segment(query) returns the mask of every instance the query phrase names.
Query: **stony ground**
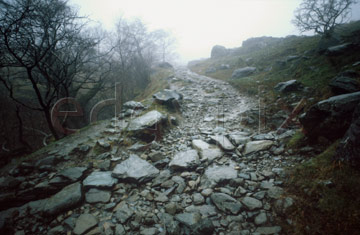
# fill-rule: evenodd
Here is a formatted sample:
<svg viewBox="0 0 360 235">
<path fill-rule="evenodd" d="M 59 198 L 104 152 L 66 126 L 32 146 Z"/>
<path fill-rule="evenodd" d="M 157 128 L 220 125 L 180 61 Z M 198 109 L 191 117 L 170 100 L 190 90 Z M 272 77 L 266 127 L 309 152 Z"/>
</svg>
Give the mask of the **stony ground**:
<svg viewBox="0 0 360 235">
<path fill-rule="evenodd" d="M 294 133 L 291 129 L 277 136 L 274 132 L 260 133 L 241 125 L 248 118 L 245 111 L 256 110 L 256 102 L 241 95 L 227 83 L 194 74 L 185 69 L 178 69 L 173 78 L 169 78 L 170 87 L 183 95 L 183 100 L 173 122 L 177 124 L 168 129 L 160 140 L 145 144 L 125 135 L 124 129 L 131 120 L 127 118 L 116 118 L 93 125 L 74 136 L 68 137 L 34 155 L 36 160 L 28 160 L 14 167 L 0 178 L 1 191 L 0 196 L 1 213 L 0 228 L 3 234 L 182 234 L 281 234 L 284 230 L 279 226 L 278 219 L 286 220 L 286 209 L 293 204 L 293 199 L 282 195 L 284 168 L 293 165 L 301 159 L 285 151 L 283 141 Z M 144 112 L 127 110 L 136 116 Z"/>
</svg>

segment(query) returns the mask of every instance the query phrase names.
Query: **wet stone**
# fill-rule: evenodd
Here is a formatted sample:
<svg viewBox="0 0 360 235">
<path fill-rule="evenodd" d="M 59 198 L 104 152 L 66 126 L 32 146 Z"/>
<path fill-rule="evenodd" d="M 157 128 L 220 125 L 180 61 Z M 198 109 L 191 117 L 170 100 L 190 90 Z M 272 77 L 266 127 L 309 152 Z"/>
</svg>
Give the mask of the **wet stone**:
<svg viewBox="0 0 360 235">
<path fill-rule="evenodd" d="M 101 171 L 95 172 L 97 171 L 93 172 L 83 181 L 84 188 L 85 187 L 89 187 L 110 188 L 114 186 L 117 182 L 117 179 L 113 178 L 112 176 L 112 172 L 110 171 Z"/>
<path fill-rule="evenodd" d="M 95 188 L 91 188 L 85 195 L 86 201 L 88 203 L 105 203 L 109 202 L 111 196 L 111 192 L 109 191 L 100 190 Z"/>
<path fill-rule="evenodd" d="M 240 211 L 242 207 L 241 203 L 237 201 L 237 200 L 226 194 L 222 193 L 214 193 L 211 195 L 211 199 L 218 209 L 224 212 L 230 212 L 233 214 L 238 214 Z"/>
<path fill-rule="evenodd" d="M 98 222 L 97 221 L 97 220 L 93 215 L 89 214 L 83 214 L 81 215 L 80 215 L 76 222 L 76 224 L 74 230 L 73 229 L 74 234 L 83 234 L 87 232 L 96 226 Z"/>
</svg>

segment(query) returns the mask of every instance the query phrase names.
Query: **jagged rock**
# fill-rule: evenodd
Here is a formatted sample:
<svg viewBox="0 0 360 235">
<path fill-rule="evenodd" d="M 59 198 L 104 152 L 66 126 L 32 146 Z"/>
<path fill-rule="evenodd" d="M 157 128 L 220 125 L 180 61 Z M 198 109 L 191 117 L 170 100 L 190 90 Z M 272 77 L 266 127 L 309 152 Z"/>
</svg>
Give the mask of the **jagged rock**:
<svg viewBox="0 0 360 235">
<path fill-rule="evenodd" d="M 171 174 L 169 170 L 165 170 L 161 171 L 159 175 L 152 181 L 152 185 L 153 187 L 157 186 L 161 184 L 167 180 L 171 177 Z"/>
<path fill-rule="evenodd" d="M 194 148 L 199 151 L 199 154 L 202 160 L 207 160 L 210 162 L 211 162 L 215 159 L 221 157 L 223 153 L 221 151 L 219 148 L 213 145 L 211 145 L 207 143 L 202 140 L 196 139 L 197 140 L 193 140 L 192 143 L 193 148 Z"/>
<path fill-rule="evenodd" d="M 154 98 L 156 103 L 161 104 L 163 104 L 169 107 L 170 108 L 178 108 L 179 104 L 178 102 L 183 99 L 183 95 L 174 90 L 165 89 L 161 91 L 154 94 L 153 97 Z"/>
<path fill-rule="evenodd" d="M 282 230 L 280 226 L 275 226 L 271 227 L 259 227 L 256 229 L 256 233 L 267 235 L 272 234 L 279 234 L 281 231 Z"/>
<path fill-rule="evenodd" d="M 229 182 L 229 180 L 237 178 L 237 170 L 235 170 L 235 166 L 234 163 L 233 163 L 228 166 L 222 166 L 214 165 L 206 169 L 204 175 L 202 176 L 201 183 L 204 188 L 209 187 L 214 187 L 214 186 L 223 184 Z"/>
<path fill-rule="evenodd" d="M 128 207 L 129 206 L 125 203 L 123 202 L 119 204 L 121 204 L 116 211 L 115 215 L 118 221 L 123 224 L 134 214 L 134 211 Z"/>
<path fill-rule="evenodd" d="M 182 177 L 178 176 L 174 176 L 170 179 L 179 185 L 178 186 L 176 189 L 176 193 L 180 194 L 183 193 L 184 189 L 185 191 L 186 185 L 185 181 Z"/>
<path fill-rule="evenodd" d="M 223 153 L 219 148 L 215 147 L 216 148 L 212 148 L 206 149 L 200 152 L 201 159 L 204 160 L 208 160 L 209 162 L 210 163 L 214 161 L 215 159 L 220 158 L 223 154 Z"/>
<path fill-rule="evenodd" d="M 262 202 L 254 198 L 250 197 L 244 197 L 241 201 L 244 206 L 249 210 L 261 209 L 263 205 Z"/>
<path fill-rule="evenodd" d="M 274 142 L 269 140 L 261 140 L 257 141 L 253 141 L 246 143 L 244 153 L 245 155 L 260 151 L 267 150 L 274 144 Z"/>
<path fill-rule="evenodd" d="M 245 144 L 250 141 L 250 137 L 238 134 L 233 134 L 229 135 L 229 137 L 232 143 L 237 146 L 241 144 Z"/>
<path fill-rule="evenodd" d="M 355 46 L 351 43 L 345 43 L 343 44 L 342 44 L 330 47 L 325 51 L 325 55 L 332 56 L 334 56 L 342 54 L 354 47 Z"/>
<path fill-rule="evenodd" d="M 186 226 L 191 228 L 192 226 L 196 224 L 200 221 L 201 217 L 200 213 L 183 213 L 175 215 L 175 219 Z"/>
<path fill-rule="evenodd" d="M 256 71 L 256 68 L 254 67 L 243 67 L 245 68 L 240 68 L 233 71 L 232 76 L 232 78 L 239 78 L 246 77 L 252 74 Z"/>
<path fill-rule="evenodd" d="M 235 199 L 228 195 L 224 193 L 214 193 L 211 195 L 211 199 L 218 209 L 224 212 L 230 212 L 233 214 L 238 214 L 240 211 L 242 207 L 241 203 L 239 202 Z"/>
<path fill-rule="evenodd" d="M 302 89 L 303 87 L 301 83 L 296 80 L 288 80 L 290 81 L 282 82 L 278 83 L 274 88 L 276 91 L 283 92 L 289 92 L 298 91 Z"/>
<path fill-rule="evenodd" d="M 123 108 L 127 110 L 128 109 L 134 110 L 145 109 L 145 108 L 141 102 L 131 101 L 129 101 L 123 104 Z"/>
<path fill-rule="evenodd" d="M 159 174 L 159 170 L 152 165 L 146 161 L 140 158 L 136 155 L 132 154 L 128 159 L 117 165 L 116 166 L 113 171 L 112 175 L 117 178 L 123 180 L 128 180 L 133 181 L 139 183 L 143 183 L 148 181 L 154 178 Z"/>
<path fill-rule="evenodd" d="M 71 167 L 73 168 L 69 168 L 62 171 L 58 174 L 60 176 L 68 179 L 72 182 L 75 182 L 81 179 L 87 169 L 86 167 Z"/>
<path fill-rule="evenodd" d="M 329 85 L 334 93 L 338 95 L 342 94 L 351 93 L 355 92 L 360 91 L 359 76 L 355 71 L 346 71 L 337 75 L 334 79 L 333 78 L 329 84 Z"/>
<path fill-rule="evenodd" d="M 217 214 L 216 208 L 215 207 L 211 205 L 208 205 L 204 204 L 206 205 L 197 206 L 191 205 L 185 208 L 185 211 L 190 213 L 197 212 L 201 214 L 203 218 L 204 217 L 207 217 L 212 216 Z"/>
<path fill-rule="evenodd" d="M 330 140 L 334 140 L 338 138 L 343 137 L 345 133 L 349 127 L 351 123 L 353 113 L 356 107 L 360 101 L 360 92 L 356 92 L 354 93 L 346 94 L 332 97 L 326 100 L 319 102 L 311 107 L 305 114 L 301 115 L 299 119 L 306 133 L 306 135 L 312 139 L 316 139 L 317 137 L 322 136 Z"/>
<path fill-rule="evenodd" d="M 82 201 L 83 197 L 82 191 L 81 188 L 81 183 L 77 182 L 66 187 L 56 194 L 48 199 L 44 199 L 45 204 L 42 210 L 47 214 L 50 215 L 56 215 L 64 211 L 72 208 L 77 205 Z"/>
<path fill-rule="evenodd" d="M 186 150 L 188 151 L 180 152 L 176 153 L 173 159 L 169 164 L 169 167 L 175 170 L 193 169 L 197 167 L 200 163 L 198 154 L 196 150 Z"/>
<path fill-rule="evenodd" d="M 215 45 L 215 47 L 214 45 L 211 51 L 211 58 L 215 58 L 222 57 L 228 54 L 228 50 L 223 46 L 219 45 Z"/>
<path fill-rule="evenodd" d="M 110 188 L 114 186 L 117 182 L 117 179 L 116 179 L 112 177 L 112 172 L 110 171 L 101 171 L 97 172 L 92 172 L 83 182 L 84 187 L 88 187 L 88 188 L 92 187 L 103 188 Z"/>
<path fill-rule="evenodd" d="M 86 202 L 89 203 L 99 203 L 97 202 L 105 203 L 109 202 L 111 196 L 111 192 L 109 191 L 100 190 L 95 188 L 91 188 L 85 195 Z"/>
<path fill-rule="evenodd" d="M 212 222 L 209 218 L 205 218 L 203 219 L 202 219 L 197 223 L 193 226 L 192 230 L 194 235 L 198 235 L 213 234 L 215 228 Z"/>
<path fill-rule="evenodd" d="M 231 151 L 235 150 L 235 146 L 233 146 L 229 140 L 224 136 L 216 135 L 218 136 L 212 136 L 210 137 L 212 141 L 213 141 L 217 144 L 225 151 Z"/>
<path fill-rule="evenodd" d="M 76 234 L 84 234 L 89 231 L 97 225 L 98 223 L 97 218 L 90 214 L 83 214 L 81 215 L 80 215 L 76 222 L 75 229 L 74 227 L 73 233 Z"/>
<path fill-rule="evenodd" d="M 149 131 L 153 130 L 153 131 L 160 127 L 166 120 L 166 116 L 159 112 L 155 110 L 148 112 L 145 114 L 130 121 L 130 122 L 127 128 L 127 131 L 132 132 L 136 135 L 139 134 L 137 135 L 145 134 L 144 131 L 149 130 Z"/>
<path fill-rule="evenodd" d="M 197 205 L 204 203 L 205 200 L 203 196 L 199 193 L 195 193 L 192 195 L 193 201 L 193 202 L 196 206 Z"/>
<path fill-rule="evenodd" d="M 192 140 L 192 144 L 193 148 L 199 151 L 203 151 L 203 150 L 211 148 L 210 147 L 210 145 L 204 141 L 199 139 L 194 139 L 196 140 Z"/>
</svg>

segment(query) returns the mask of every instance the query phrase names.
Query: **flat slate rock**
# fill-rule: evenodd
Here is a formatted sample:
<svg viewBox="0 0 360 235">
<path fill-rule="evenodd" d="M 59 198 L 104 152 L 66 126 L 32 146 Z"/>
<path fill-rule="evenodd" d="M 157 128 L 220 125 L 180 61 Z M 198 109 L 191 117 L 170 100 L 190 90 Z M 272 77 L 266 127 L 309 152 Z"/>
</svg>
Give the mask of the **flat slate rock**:
<svg viewBox="0 0 360 235">
<path fill-rule="evenodd" d="M 46 214 L 52 215 L 56 215 L 66 210 L 70 209 L 79 204 L 82 200 L 83 196 L 81 188 L 81 184 L 78 182 L 67 186 L 57 193 L 48 199 L 45 200 L 45 204 L 43 210 Z"/>
<path fill-rule="evenodd" d="M 166 116 L 159 112 L 155 110 L 148 112 L 145 114 L 132 120 L 129 124 L 127 128 L 128 131 L 141 131 L 152 127 L 157 124 L 159 124 L 166 119 Z"/>
<path fill-rule="evenodd" d="M 110 188 L 114 186 L 117 182 L 117 179 L 112 177 L 112 172 L 110 171 L 98 171 L 96 172 L 92 172 L 83 182 L 84 187 L 91 187 L 106 188 Z"/>
<path fill-rule="evenodd" d="M 244 197 L 241 201 L 244 206 L 248 209 L 250 210 L 261 209 L 263 206 L 262 202 L 257 199 L 250 197 Z"/>
<path fill-rule="evenodd" d="M 260 151 L 268 150 L 274 143 L 273 141 L 269 140 L 257 140 L 259 141 L 254 141 L 248 142 L 245 146 L 244 153 L 245 155 Z"/>
<path fill-rule="evenodd" d="M 200 162 L 198 154 L 196 150 L 189 150 L 185 151 L 176 153 L 173 159 L 169 164 L 169 167 L 175 170 L 189 169 L 193 169 L 197 167 L 200 163 Z"/>
<path fill-rule="evenodd" d="M 81 178 L 84 174 L 84 172 L 88 169 L 85 167 L 71 167 L 73 168 L 69 168 L 62 171 L 58 174 L 60 176 L 69 179 L 71 182 L 75 182 L 81 179 Z"/>
<path fill-rule="evenodd" d="M 238 214 L 240 211 L 242 207 L 242 204 L 238 201 L 230 196 L 224 193 L 213 193 L 210 198 L 211 198 L 212 202 L 215 204 L 218 209 L 224 212 L 230 212 L 233 214 Z"/>
<path fill-rule="evenodd" d="M 91 188 L 85 195 L 86 202 L 89 203 L 105 203 L 109 202 L 109 201 L 111 197 L 111 193 L 110 191 L 100 190 L 95 188 Z"/>
<path fill-rule="evenodd" d="M 210 138 L 225 151 L 232 151 L 236 148 L 235 147 L 227 138 L 227 137 L 220 135 L 216 135 L 218 136 L 211 136 Z"/>
<path fill-rule="evenodd" d="M 96 217 L 90 214 L 83 214 L 79 216 L 79 217 L 76 221 L 76 223 L 73 233 L 78 235 L 83 234 L 84 234 L 94 227 L 98 224 Z"/>
<path fill-rule="evenodd" d="M 235 170 L 235 166 L 234 163 L 230 163 L 230 165 L 224 165 L 218 166 L 220 165 L 215 165 L 208 167 L 205 171 L 204 175 L 202 176 L 201 183 L 204 188 L 211 187 L 215 186 L 219 184 L 223 184 L 229 181 L 229 180 L 237 178 L 237 170 Z"/>
<path fill-rule="evenodd" d="M 175 219 L 181 223 L 188 227 L 191 227 L 198 223 L 201 219 L 201 214 L 196 212 L 194 213 L 183 213 L 175 215 Z"/>
<path fill-rule="evenodd" d="M 141 183 L 149 181 L 156 177 L 159 173 L 159 170 L 152 165 L 146 161 L 140 158 L 136 155 L 132 154 L 129 158 L 116 166 L 112 173 L 113 176 L 119 179 L 126 180 L 134 181 L 138 183 Z"/>
</svg>

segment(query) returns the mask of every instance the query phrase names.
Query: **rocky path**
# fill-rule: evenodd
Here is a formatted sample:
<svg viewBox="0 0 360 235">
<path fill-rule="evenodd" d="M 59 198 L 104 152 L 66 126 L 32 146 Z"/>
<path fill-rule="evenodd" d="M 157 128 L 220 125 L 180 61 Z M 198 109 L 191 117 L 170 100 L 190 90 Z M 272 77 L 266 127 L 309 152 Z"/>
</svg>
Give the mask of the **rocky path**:
<svg viewBox="0 0 360 235">
<path fill-rule="evenodd" d="M 125 118 L 108 121 L 80 133 L 81 137 L 74 136 L 60 141 L 56 145 L 41 152 L 35 161 L 29 160 L 18 165 L 0 179 L 1 195 L 0 228 L 4 234 L 191 234 L 281 234 L 282 230 L 276 218 L 285 218 L 286 209 L 293 204 L 293 199 L 283 196 L 282 181 L 285 167 L 290 166 L 301 159 L 285 151 L 283 140 L 292 135 L 294 131 L 288 131 L 279 136 L 274 133 L 257 133 L 241 125 L 246 110 L 257 108 L 253 101 L 242 96 L 228 84 L 192 73 L 184 69 L 178 69 L 169 83 L 172 89 L 184 95 L 180 106 L 181 114 L 177 121 L 178 125 L 165 132 L 161 141 L 144 144 L 140 142 L 128 144 L 124 136 L 125 126 L 135 122 L 142 123 L 141 116 L 134 119 Z M 145 119 L 162 120 L 162 115 L 153 110 Z M 133 103 L 133 111 L 125 111 L 136 116 L 141 105 Z"/>
</svg>

